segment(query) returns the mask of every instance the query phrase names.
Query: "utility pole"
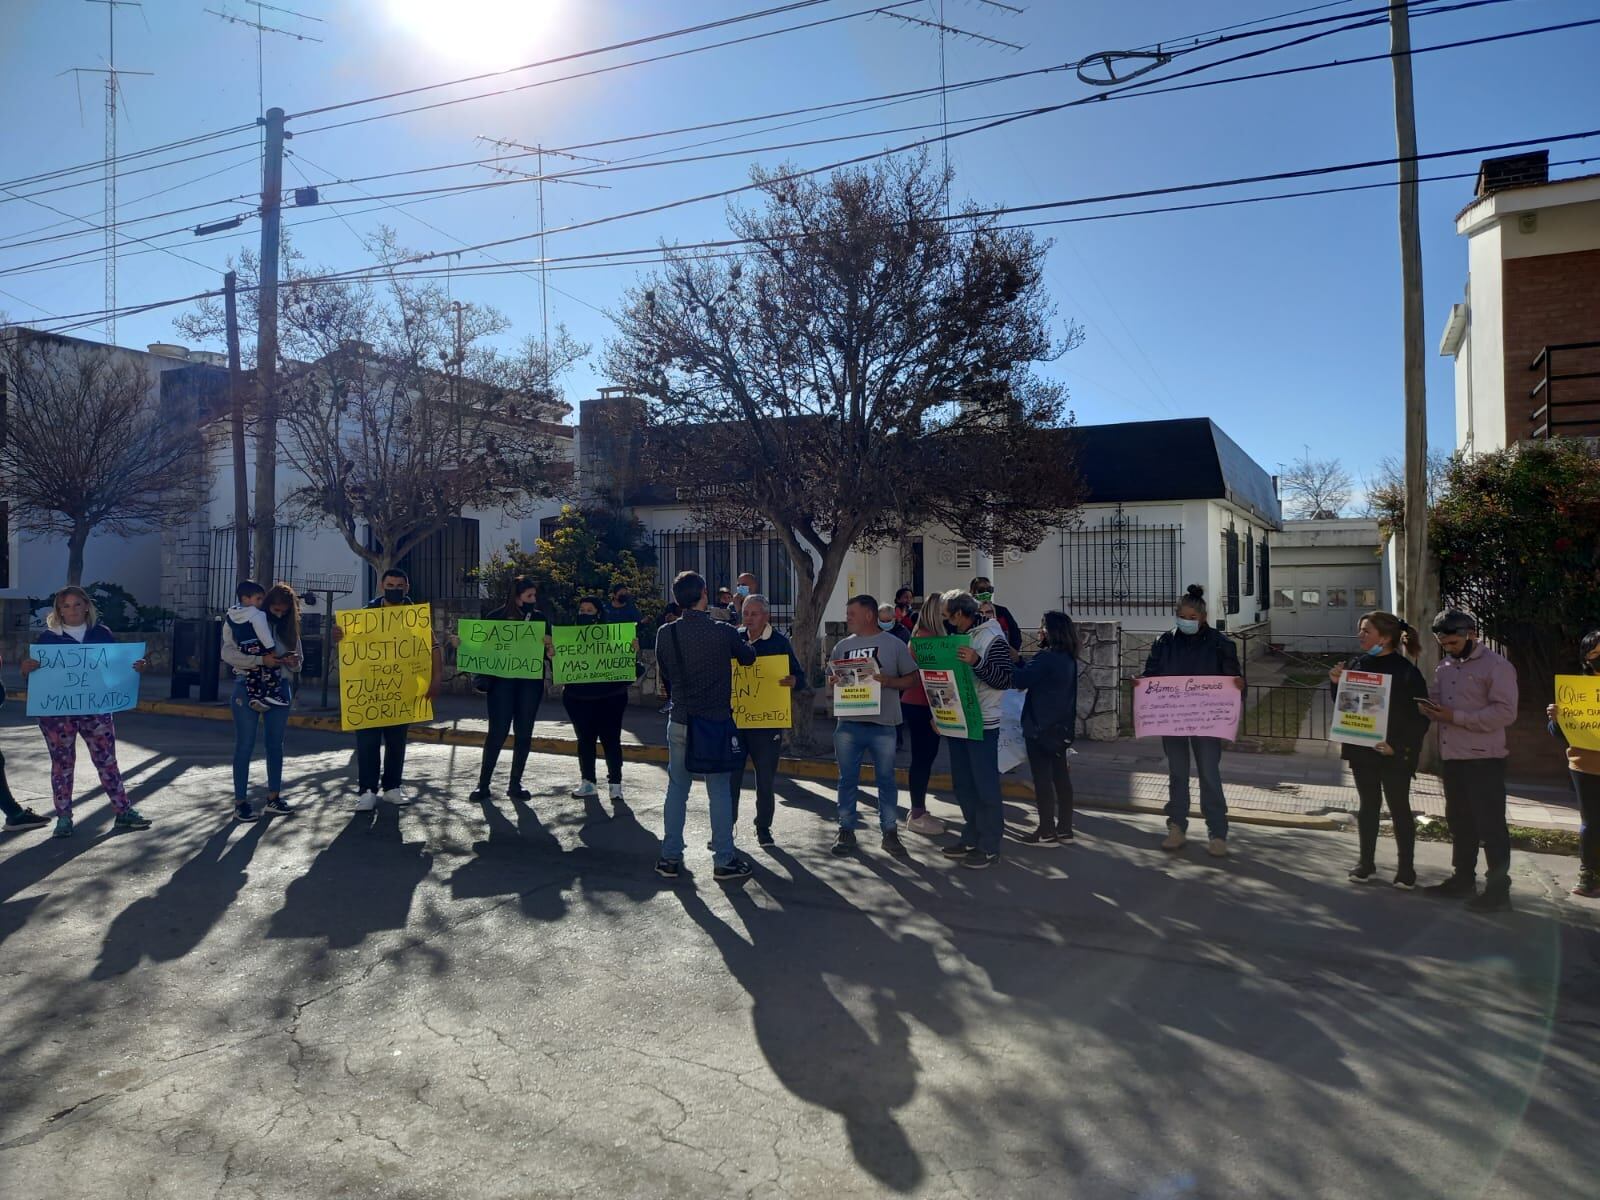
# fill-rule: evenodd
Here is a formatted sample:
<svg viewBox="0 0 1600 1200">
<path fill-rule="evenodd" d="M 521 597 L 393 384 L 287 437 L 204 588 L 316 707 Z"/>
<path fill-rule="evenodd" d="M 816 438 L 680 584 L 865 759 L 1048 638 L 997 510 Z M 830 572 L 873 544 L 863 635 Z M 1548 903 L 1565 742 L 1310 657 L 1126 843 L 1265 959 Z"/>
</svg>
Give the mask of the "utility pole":
<svg viewBox="0 0 1600 1200">
<path fill-rule="evenodd" d="M 1419 632 L 1428 630 L 1435 602 L 1430 586 L 1427 475 L 1426 350 L 1419 215 L 1417 149 L 1408 8 L 1404 0 L 1391 0 L 1389 11 L 1399 183 L 1399 222 L 1403 299 L 1405 439 L 1405 491 L 1403 563 L 1405 617 Z M 1424 664 L 1429 667 L 1438 660 L 1432 638 L 1422 637 Z"/>
<path fill-rule="evenodd" d="M 241 376 L 241 356 L 236 301 L 236 272 L 228 271 L 224 280 L 225 313 L 232 443 L 236 577 L 241 581 L 250 578 L 249 511 L 248 483 L 246 476 L 245 425 L 243 408 L 245 390 Z"/>
<path fill-rule="evenodd" d="M 269 587 L 275 578 L 276 426 L 278 407 L 276 370 L 278 354 L 278 283 L 284 128 L 285 112 L 276 106 L 266 111 L 262 170 L 261 235 L 259 263 L 257 355 L 258 403 L 257 407 L 254 554 L 255 570 Z"/>
</svg>

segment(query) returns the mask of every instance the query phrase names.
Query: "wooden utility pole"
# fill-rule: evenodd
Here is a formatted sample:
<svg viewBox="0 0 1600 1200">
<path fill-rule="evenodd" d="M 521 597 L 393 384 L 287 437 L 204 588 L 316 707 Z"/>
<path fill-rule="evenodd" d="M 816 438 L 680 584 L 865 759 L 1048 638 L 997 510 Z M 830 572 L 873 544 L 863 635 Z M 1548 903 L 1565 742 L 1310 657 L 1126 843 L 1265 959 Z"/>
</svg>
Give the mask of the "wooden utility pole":
<svg viewBox="0 0 1600 1200">
<path fill-rule="evenodd" d="M 250 578 L 249 511 L 248 484 L 246 474 L 244 403 L 245 388 L 242 380 L 240 347 L 236 300 L 236 272 L 230 271 L 225 274 L 224 288 L 232 446 L 236 577 L 241 581 Z"/>
<path fill-rule="evenodd" d="M 275 106 L 264 115 L 265 135 L 263 154 L 259 272 L 257 358 L 258 398 L 256 449 L 254 560 L 260 579 L 269 586 L 275 580 L 276 426 L 278 408 L 276 369 L 278 354 L 278 282 L 284 128 L 285 112 Z"/>
</svg>

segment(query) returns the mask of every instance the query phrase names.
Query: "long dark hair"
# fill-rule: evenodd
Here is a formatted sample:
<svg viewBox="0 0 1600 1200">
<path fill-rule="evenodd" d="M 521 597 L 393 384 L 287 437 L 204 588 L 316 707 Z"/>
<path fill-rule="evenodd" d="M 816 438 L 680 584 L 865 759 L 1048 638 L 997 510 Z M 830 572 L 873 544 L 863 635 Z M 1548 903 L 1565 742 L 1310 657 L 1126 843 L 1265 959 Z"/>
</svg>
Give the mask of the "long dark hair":
<svg viewBox="0 0 1600 1200">
<path fill-rule="evenodd" d="M 298 652 L 301 642 L 299 597 L 289 583 L 280 581 L 267 590 L 263 604 L 276 641 L 280 648 Z M 288 608 L 282 617 L 273 616 L 271 606 L 276 603 L 286 603 Z"/>
<path fill-rule="evenodd" d="M 1079 636 L 1075 624 L 1069 614 L 1058 610 L 1046 611 L 1043 617 L 1043 648 L 1048 651 L 1066 654 L 1076 659 L 1080 650 Z"/>
<path fill-rule="evenodd" d="M 532 590 L 536 593 L 534 604 L 538 604 L 540 586 L 538 582 L 530 576 L 518 575 L 511 580 L 504 610 L 508 614 L 518 612 L 520 607 L 518 598 L 523 591 Z"/>
<path fill-rule="evenodd" d="M 1600 674 L 1600 627 L 1585 633 L 1580 643 L 1580 670 L 1585 674 Z"/>
</svg>

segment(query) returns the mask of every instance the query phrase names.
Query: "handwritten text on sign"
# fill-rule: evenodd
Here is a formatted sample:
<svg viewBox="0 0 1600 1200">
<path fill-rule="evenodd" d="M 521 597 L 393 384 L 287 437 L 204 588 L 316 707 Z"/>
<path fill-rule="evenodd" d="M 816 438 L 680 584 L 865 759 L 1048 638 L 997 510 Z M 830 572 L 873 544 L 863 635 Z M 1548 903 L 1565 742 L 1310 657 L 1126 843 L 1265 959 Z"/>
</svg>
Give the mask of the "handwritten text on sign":
<svg viewBox="0 0 1600 1200">
<path fill-rule="evenodd" d="M 787 677 L 789 664 L 788 655 L 766 655 L 757 657 L 753 666 L 745 667 L 734 661 L 732 669 L 732 709 L 735 726 L 742 729 L 788 729 L 792 724 L 792 689 L 781 685 L 781 680 Z"/>
<path fill-rule="evenodd" d="M 70 644 L 30 645 L 27 655 L 40 665 L 27 678 L 27 715 L 50 717 L 112 713 L 131 709 L 137 705 L 139 677 L 132 664 L 145 656 L 145 643 L 93 644 Z"/>
<path fill-rule="evenodd" d="M 1234 676 L 1165 676 L 1136 679 L 1133 683 L 1135 733 L 1137 737 L 1159 736 L 1208 737 L 1231 740 L 1236 737 L 1241 708 L 1241 695 Z"/>
<path fill-rule="evenodd" d="M 428 695 L 432 680 L 432 634 L 430 605 L 416 604 L 341 611 L 336 614 L 343 636 L 338 646 L 342 729 L 350 730 L 407 724 L 432 720 L 434 710 Z"/>
<path fill-rule="evenodd" d="M 636 656 L 633 644 L 638 632 L 634 623 L 597 623 L 592 625 L 556 626 L 552 628 L 552 680 L 558 684 L 620 682 L 632 683 L 636 677 Z"/>
<path fill-rule="evenodd" d="M 459 673 L 506 678 L 538 679 L 542 677 L 545 651 L 545 623 L 535 621 L 506 621 L 463 619 L 458 622 L 457 669 Z"/>
<path fill-rule="evenodd" d="M 1558 675 L 1555 680 L 1558 723 L 1569 744 L 1578 749 L 1600 750 L 1600 676 L 1576 675 Z"/>
</svg>

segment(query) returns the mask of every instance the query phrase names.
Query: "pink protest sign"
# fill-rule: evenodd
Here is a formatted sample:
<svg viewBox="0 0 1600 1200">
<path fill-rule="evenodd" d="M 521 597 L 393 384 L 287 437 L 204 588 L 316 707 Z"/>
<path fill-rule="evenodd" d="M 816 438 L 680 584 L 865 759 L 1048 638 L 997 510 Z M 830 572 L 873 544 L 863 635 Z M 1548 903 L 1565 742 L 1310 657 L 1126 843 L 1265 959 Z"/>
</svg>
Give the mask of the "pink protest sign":
<svg viewBox="0 0 1600 1200">
<path fill-rule="evenodd" d="M 1133 681 L 1135 732 L 1137 737 L 1161 736 L 1210 737 L 1232 741 L 1237 735 L 1242 695 L 1235 676 L 1166 676 L 1142 678 Z"/>
</svg>

